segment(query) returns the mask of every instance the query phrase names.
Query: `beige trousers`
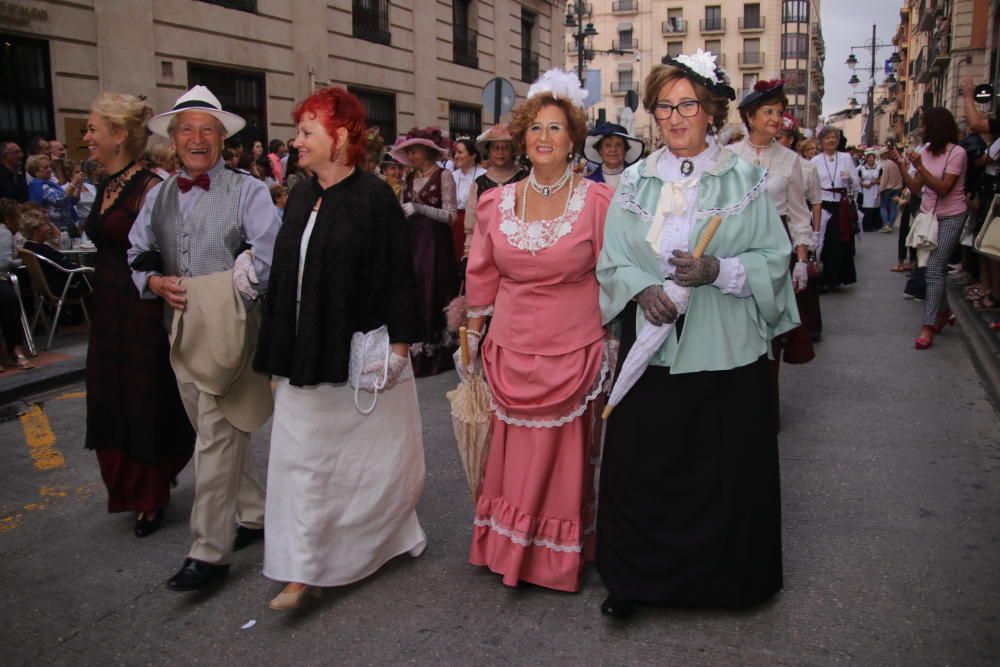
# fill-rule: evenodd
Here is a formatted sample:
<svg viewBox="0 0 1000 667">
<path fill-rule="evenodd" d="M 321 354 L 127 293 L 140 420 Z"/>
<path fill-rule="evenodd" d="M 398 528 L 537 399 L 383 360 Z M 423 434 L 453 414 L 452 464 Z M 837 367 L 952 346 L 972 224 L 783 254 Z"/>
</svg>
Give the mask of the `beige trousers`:
<svg viewBox="0 0 1000 667">
<path fill-rule="evenodd" d="M 188 416 L 197 434 L 194 453 L 195 473 L 195 494 L 190 521 L 194 541 L 189 554 L 190 558 L 213 564 L 229 563 L 237 523 L 248 528 L 257 529 L 263 527 L 265 500 L 264 490 L 252 469 L 248 452 L 250 434 L 239 430 L 226 420 L 214 396 L 199 391 L 193 383 L 179 383 L 180 395 Z"/>
</svg>

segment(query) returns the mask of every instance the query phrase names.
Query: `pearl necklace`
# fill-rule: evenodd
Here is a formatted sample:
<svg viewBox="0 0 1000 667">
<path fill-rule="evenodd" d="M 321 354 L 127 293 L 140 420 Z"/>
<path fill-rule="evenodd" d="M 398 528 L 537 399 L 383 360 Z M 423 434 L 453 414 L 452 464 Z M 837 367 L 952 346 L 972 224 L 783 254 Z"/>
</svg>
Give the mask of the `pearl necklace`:
<svg viewBox="0 0 1000 667">
<path fill-rule="evenodd" d="M 610 170 L 605 167 L 602 167 L 602 173 L 606 175 L 617 175 L 623 173 L 625 166 L 624 165 L 616 170 Z"/>
<path fill-rule="evenodd" d="M 555 183 L 549 184 L 542 184 L 537 181 L 534 170 L 530 172 L 528 179 L 530 186 L 534 190 L 544 198 L 548 198 L 563 188 L 572 177 L 572 165 L 567 165 L 566 171 Z"/>
<path fill-rule="evenodd" d="M 522 193 L 521 212 L 522 210 L 521 219 L 522 221 L 527 222 L 527 196 L 528 188 L 524 187 Z M 569 208 L 570 201 L 572 198 L 572 189 L 567 197 L 563 212 L 557 220 L 562 220 Z M 560 179 L 562 182 L 556 190 L 560 189 L 565 185 L 566 180 Z M 534 176 L 533 169 L 529 176 L 529 184 Z M 572 171 L 570 167 L 567 172 L 572 178 Z M 542 196 L 545 197 L 544 193 Z M 565 179 L 565 174 L 563 178 Z"/>
<path fill-rule="evenodd" d="M 762 146 L 757 145 L 750 141 L 749 136 L 746 140 L 748 145 L 758 151 L 762 151 L 769 148 L 774 144 L 775 140 L 773 138 L 766 144 Z"/>
</svg>

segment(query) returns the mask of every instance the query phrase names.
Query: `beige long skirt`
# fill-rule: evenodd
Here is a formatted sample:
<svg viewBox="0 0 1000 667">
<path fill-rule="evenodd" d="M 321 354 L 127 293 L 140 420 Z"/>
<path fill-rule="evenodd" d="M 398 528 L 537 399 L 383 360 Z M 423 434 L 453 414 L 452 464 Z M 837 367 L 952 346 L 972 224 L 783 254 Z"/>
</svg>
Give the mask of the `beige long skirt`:
<svg viewBox="0 0 1000 667">
<path fill-rule="evenodd" d="M 282 378 L 277 383 L 267 484 L 264 576 L 275 580 L 324 587 L 346 585 L 371 575 L 390 559 L 401 554 L 420 555 L 427 541 L 415 509 L 421 496 L 425 474 L 421 419 L 413 377 L 378 395 L 377 409 L 366 417 L 355 408 L 352 389 L 345 384 L 295 387 Z M 371 402 L 372 394 L 360 393 L 360 402 L 364 408 Z"/>
</svg>

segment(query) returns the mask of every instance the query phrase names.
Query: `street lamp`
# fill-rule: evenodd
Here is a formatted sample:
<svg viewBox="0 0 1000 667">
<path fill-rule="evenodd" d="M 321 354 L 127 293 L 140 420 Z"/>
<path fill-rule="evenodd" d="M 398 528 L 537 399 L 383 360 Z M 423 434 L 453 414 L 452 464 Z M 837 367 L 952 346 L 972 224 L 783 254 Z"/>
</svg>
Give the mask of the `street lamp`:
<svg viewBox="0 0 1000 667">
<path fill-rule="evenodd" d="M 593 23 L 587 20 L 591 17 L 592 5 L 581 0 L 575 0 L 568 3 L 565 24 L 566 28 L 576 28 L 575 32 L 571 33 L 576 44 L 578 61 L 577 66 L 578 76 L 582 85 L 586 85 L 584 74 L 584 68 L 586 59 L 586 40 L 591 39 L 598 34 Z"/>
<path fill-rule="evenodd" d="M 861 81 L 855 71 L 859 66 L 866 67 L 869 72 L 866 109 L 868 117 L 865 135 L 865 140 L 868 145 L 876 144 L 874 122 L 875 108 L 876 68 L 876 55 L 878 50 L 888 48 L 895 48 L 892 44 L 878 41 L 876 35 L 876 25 L 872 25 L 872 37 L 862 45 L 853 46 L 845 64 L 851 69 L 852 75 L 848 83 L 855 89 Z M 870 55 L 870 62 L 861 64 L 854 52 L 855 48 Z M 901 62 L 899 53 L 894 51 L 888 61 L 893 68 Z M 891 85 L 897 81 L 891 71 L 884 76 L 884 82 Z M 856 100 L 852 99 L 855 105 Z"/>
</svg>

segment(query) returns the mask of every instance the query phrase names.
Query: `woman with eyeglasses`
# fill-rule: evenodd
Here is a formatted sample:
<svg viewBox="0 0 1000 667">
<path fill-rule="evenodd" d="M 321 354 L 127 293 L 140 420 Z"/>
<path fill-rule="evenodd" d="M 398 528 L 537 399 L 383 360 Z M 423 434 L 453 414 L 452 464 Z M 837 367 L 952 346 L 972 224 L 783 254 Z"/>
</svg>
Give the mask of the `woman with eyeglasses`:
<svg viewBox="0 0 1000 667">
<path fill-rule="evenodd" d="M 628 617 L 636 603 L 674 607 L 743 608 L 765 601 L 782 587 L 778 454 L 767 353 L 772 338 L 799 325 L 789 268 L 792 247 L 775 206 L 768 197 L 764 170 L 716 144 L 713 133 L 724 125 L 734 92 L 712 53 L 677 56 L 654 68 L 644 82 L 644 106 L 655 119 L 665 146 L 624 171 L 606 221 L 604 245 L 597 268 L 602 318 L 620 330 L 619 365 L 645 327 L 673 323 L 673 328 L 641 377 L 608 419 L 600 479 L 597 531 L 597 567 L 609 594 L 600 611 L 615 618 Z M 663 288 L 665 279 L 691 289 L 687 312 L 682 316 Z M 696 258 L 691 253 L 714 215 L 723 219 L 703 256 Z"/>
</svg>

